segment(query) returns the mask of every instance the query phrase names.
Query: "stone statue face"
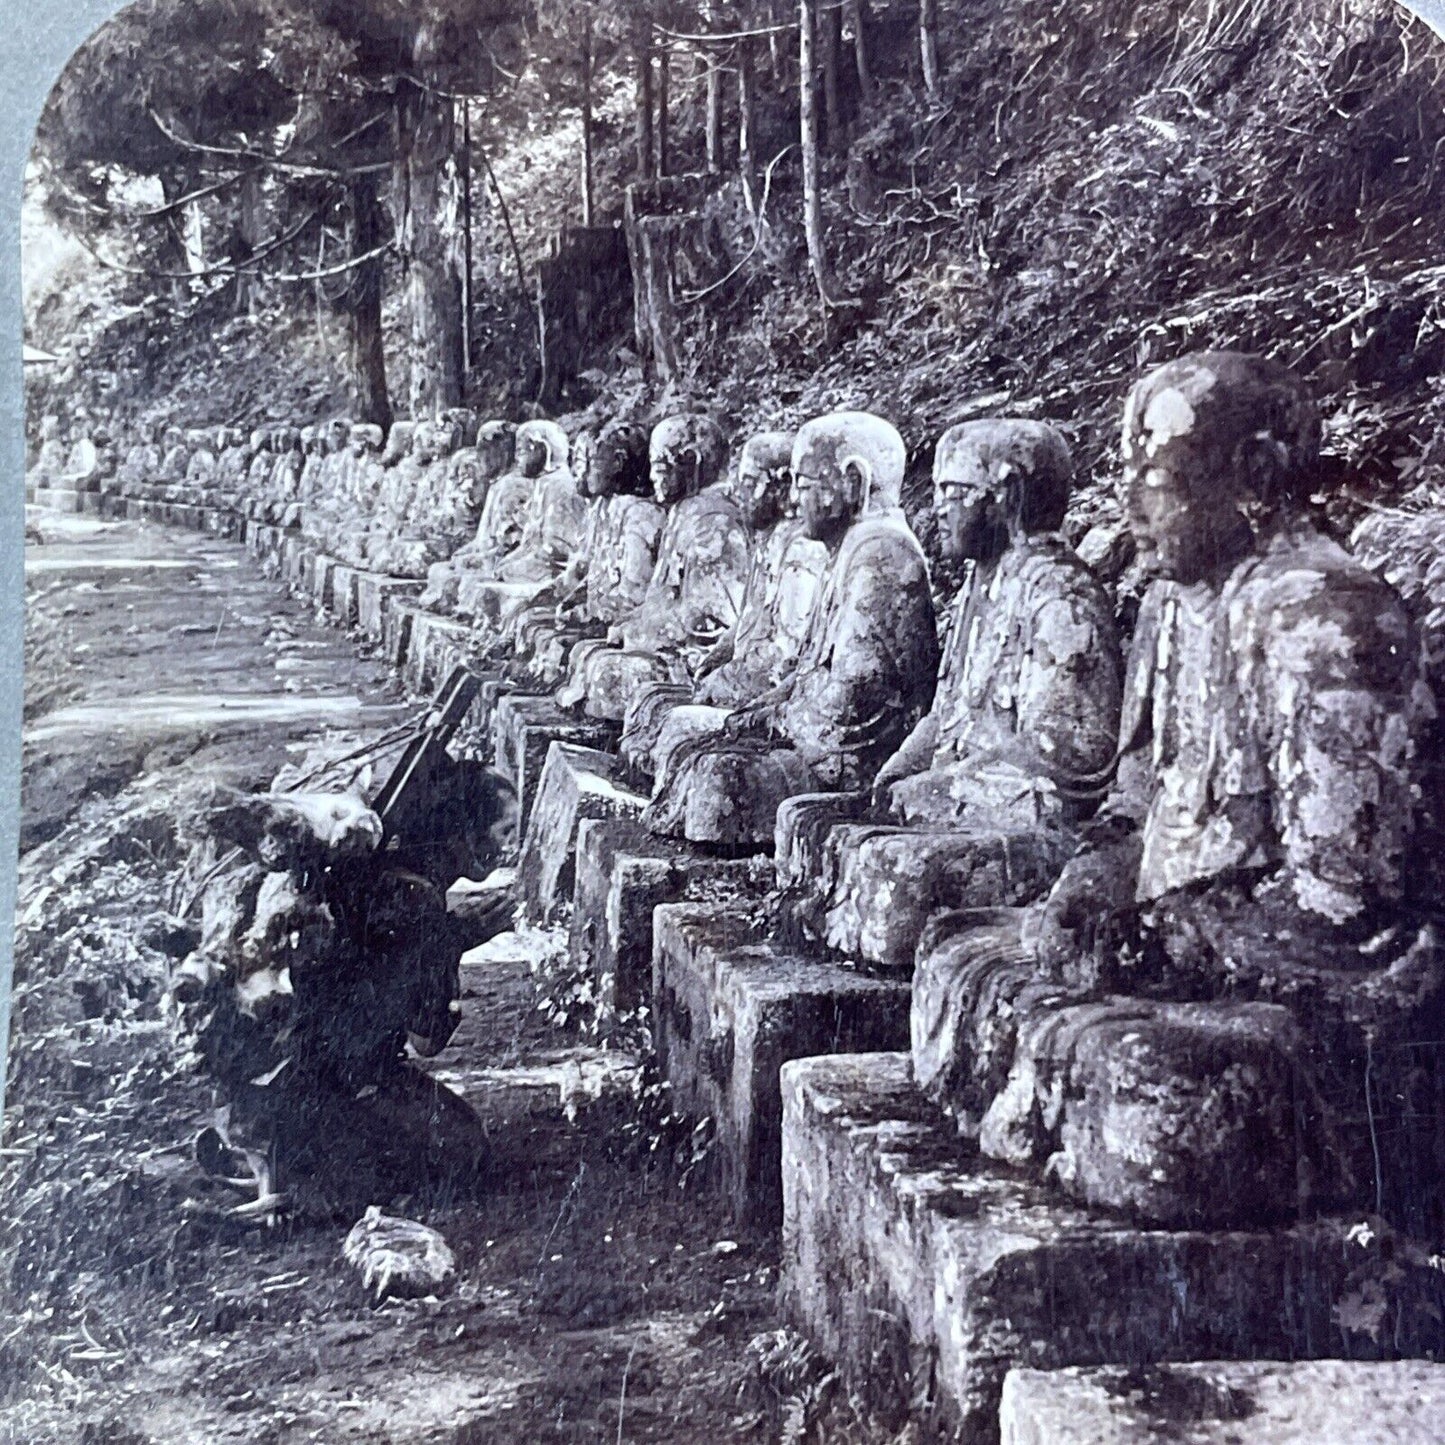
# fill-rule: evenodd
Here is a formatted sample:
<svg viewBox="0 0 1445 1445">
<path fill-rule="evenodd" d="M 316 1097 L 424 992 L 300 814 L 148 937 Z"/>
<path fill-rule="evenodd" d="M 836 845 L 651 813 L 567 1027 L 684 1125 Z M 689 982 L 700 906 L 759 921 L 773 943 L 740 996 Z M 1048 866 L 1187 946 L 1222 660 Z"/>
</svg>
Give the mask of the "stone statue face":
<svg viewBox="0 0 1445 1445">
<path fill-rule="evenodd" d="M 489 478 L 500 476 L 514 461 L 514 431 L 510 424 L 496 420 L 485 423 L 479 430 L 475 448 L 481 457 L 485 476 Z"/>
<path fill-rule="evenodd" d="M 473 449 L 465 449 L 457 454 L 456 469 L 453 485 L 456 493 L 469 506 L 475 508 L 480 506 L 484 499 L 484 491 L 488 479 L 482 457 Z"/>
<path fill-rule="evenodd" d="M 999 555 L 1008 545 L 1007 521 L 981 456 L 960 449 L 952 453 L 945 464 L 941 456 L 935 466 L 934 487 L 934 508 L 942 551 L 952 560 L 977 560 Z"/>
<path fill-rule="evenodd" d="M 420 465 L 429 465 L 437 459 L 440 453 L 438 429 L 434 425 L 424 424 L 416 427 L 413 433 L 411 451 L 413 457 Z"/>
<path fill-rule="evenodd" d="M 810 424 L 800 434 L 793 455 L 793 487 L 805 532 L 813 539 L 828 542 L 836 541 L 862 510 L 867 488 L 867 477 L 860 465 L 846 448 L 846 439 L 821 426 Z"/>
<path fill-rule="evenodd" d="M 1122 495 L 1125 511 L 1144 563 L 1159 574 L 1189 585 L 1237 564 L 1254 546 L 1250 513 L 1273 510 L 1287 501 L 1318 455 L 1318 417 L 1294 376 L 1264 359 L 1233 353 L 1201 353 L 1161 367 L 1136 385 L 1129 400 L 1124 423 Z"/>
<path fill-rule="evenodd" d="M 603 428 L 596 440 L 582 488 L 586 496 L 597 497 L 625 494 L 637 495 L 650 491 L 652 486 L 648 468 L 648 439 L 645 429 L 631 422 L 612 422 Z"/>
<path fill-rule="evenodd" d="M 792 492 L 792 475 L 787 465 L 769 466 L 767 458 L 746 447 L 739 461 L 734 494 L 746 524 L 752 531 L 762 531 L 773 525 L 787 510 Z"/>
<path fill-rule="evenodd" d="M 716 480 L 725 459 L 725 448 L 721 432 L 712 420 L 703 414 L 687 413 L 666 418 L 654 428 L 649 441 L 649 472 L 655 498 L 661 505 L 668 505 L 704 489 Z"/>
<path fill-rule="evenodd" d="M 516 457 L 518 469 L 525 478 L 534 479 L 542 475 L 547 466 L 548 452 L 544 442 L 535 434 L 519 433 L 516 443 Z"/>
</svg>

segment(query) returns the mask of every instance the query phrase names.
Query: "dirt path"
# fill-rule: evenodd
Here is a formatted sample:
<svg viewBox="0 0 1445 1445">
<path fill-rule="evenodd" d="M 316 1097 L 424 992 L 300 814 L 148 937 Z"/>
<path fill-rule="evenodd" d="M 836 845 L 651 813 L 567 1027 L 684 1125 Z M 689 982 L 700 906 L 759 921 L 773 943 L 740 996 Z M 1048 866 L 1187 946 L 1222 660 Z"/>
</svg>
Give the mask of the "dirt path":
<svg viewBox="0 0 1445 1445">
<path fill-rule="evenodd" d="M 608 1056 L 548 1027 L 536 1010 L 530 961 L 539 941 L 503 938 L 465 966 L 464 1026 L 434 1067 L 479 1109 L 494 1146 L 485 1187 L 476 1198 L 376 1201 L 441 1228 L 458 1256 L 460 1284 L 445 1300 L 371 1305 L 338 1256 L 349 1221 L 222 1229 L 198 1219 L 189 1143 L 213 1107 L 204 1079 L 177 1053 L 163 992 L 172 946 L 164 917 L 182 854 L 172 819 L 187 798 L 213 777 L 255 786 L 325 736 L 372 737 L 402 717 L 383 671 L 281 594 L 240 548 L 183 534 L 72 522 L 31 552 L 25 804 L 12 1091 L 1 1162 L 0 1442 L 147 1442 L 696 1441 L 818 1438 L 820 1409 L 830 1404 L 827 1439 L 884 1439 L 829 1399 L 824 1372 L 773 1319 L 774 1244 L 737 1237 L 705 1193 L 683 1186 L 672 1144 L 644 1124 L 628 1091 L 634 1061 Z M 589 1103 L 588 1084 L 604 1074 L 613 1086 Z"/>
</svg>

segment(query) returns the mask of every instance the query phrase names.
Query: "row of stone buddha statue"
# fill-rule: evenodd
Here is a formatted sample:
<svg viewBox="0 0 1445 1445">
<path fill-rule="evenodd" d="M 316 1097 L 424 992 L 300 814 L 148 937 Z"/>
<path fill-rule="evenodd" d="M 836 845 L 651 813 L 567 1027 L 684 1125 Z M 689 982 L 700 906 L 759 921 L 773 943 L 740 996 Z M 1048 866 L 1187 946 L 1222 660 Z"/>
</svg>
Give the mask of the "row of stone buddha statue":
<svg viewBox="0 0 1445 1445">
<path fill-rule="evenodd" d="M 1318 414 L 1293 374 L 1254 356 L 1203 352 L 1140 380 L 1125 409 L 1120 506 L 1150 583 L 1126 652 L 1109 593 L 1061 535 L 1074 473 L 1062 434 L 1041 421 L 979 420 L 949 428 L 933 452 L 933 509 L 940 549 L 964 580 L 940 619 L 924 552 L 899 506 L 907 453 L 898 431 L 878 416 L 847 411 L 748 439 L 729 478 L 726 439 L 711 418 L 687 411 L 647 428 L 622 418 L 570 439 L 556 422 L 476 423 L 467 412 L 395 425 L 142 436 L 117 469 L 117 487 L 157 486 L 177 499 L 215 495 L 353 565 L 424 581 L 421 603 L 469 625 L 475 658 L 566 708 L 615 725 L 630 773 L 651 790 L 644 821 L 657 834 L 717 850 L 776 850 L 782 931 L 873 966 L 914 969 L 913 1055 L 916 1080 L 986 1155 L 1048 1170 L 1068 1193 L 1166 1223 L 1254 1219 L 1362 1196 L 1408 1213 L 1445 1160 L 1439 1069 L 1422 1065 L 1417 1041 L 1445 1039 L 1445 988 L 1432 869 L 1420 862 L 1436 809 L 1424 766 L 1435 711 L 1413 619 L 1392 587 L 1306 520 L 1321 438 Z M 1153 1092 L 1132 1116 L 1128 1090 Z M 1128 1086 L 1110 1063 L 1129 1054 Z"/>
<path fill-rule="evenodd" d="M 935 447 L 933 504 L 941 546 L 965 578 L 939 627 L 924 554 L 898 506 L 906 453 L 896 429 L 876 416 L 842 412 L 748 442 L 728 483 L 722 434 L 701 414 L 667 417 L 648 438 L 650 498 L 643 495 L 640 433 L 619 422 L 573 447 L 548 423 L 519 431 L 517 475 L 533 477 L 523 520 L 504 534 L 496 517 L 428 579 L 428 597 L 472 619 L 480 650 L 587 715 L 620 723 L 623 756 L 652 786 L 645 822 L 659 834 L 715 848 L 776 850 L 784 927 L 867 963 L 912 968 L 915 1077 L 986 1155 L 1049 1170 L 1068 1193 L 1164 1223 L 1260 1219 L 1367 1197 L 1398 1214 L 1427 1208 L 1444 1140 L 1439 1071 L 1418 1056 L 1445 1035 L 1445 976 L 1421 848 L 1430 809 L 1423 759 L 1435 712 L 1413 620 L 1392 588 L 1306 519 L 1321 437 L 1317 413 L 1290 372 L 1252 356 L 1208 352 L 1164 366 L 1134 388 L 1125 416 L 1120 504 L 1151 582 L 1126 654 L 1107 591 L 1061 536 L 1073 469 L 1060 432 L 1041 422 L 987 419 L 950 428 Z"/>
</svg>

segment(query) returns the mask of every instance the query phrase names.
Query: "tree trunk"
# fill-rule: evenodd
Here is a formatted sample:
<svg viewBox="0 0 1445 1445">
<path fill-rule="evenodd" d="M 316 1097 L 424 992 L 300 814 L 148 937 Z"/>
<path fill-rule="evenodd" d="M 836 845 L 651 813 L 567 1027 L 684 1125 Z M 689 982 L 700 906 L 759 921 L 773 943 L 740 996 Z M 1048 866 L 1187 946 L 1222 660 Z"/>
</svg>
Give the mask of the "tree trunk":
<svg viewBox="0 0 1445 1445">
<path fill-rule="evenodd" d="M 825 310 L 830 304 L 830 279 L 822 219 L 819 172 L 818 81 L 816 51 L 817 29 L 817 0 L 799 0 L 799 59 L 800 137 L 802 158 L 804 218 L 806 245 L 813 278 Z"/>
<path fill-rule="evenodd" d="M 592 14 L 589 7 L 584 16 L 584 27 L 580 61 L 581 69 L 581 123 L 582 127 L 581 146 L 581 201 L 582 225 L 587 228 L 593 226 L 594 200 L 593 190 L 594 148 L 593 76 L 594 59 Z"/>
<path fill-rule="evenodd" d="M 754 102 L 755 74 L 754 69 L 755 41 L 751 38 L 743 38 L 738 43 L 737 57 L 739 128 L 738 162 L 745 200 L 751 213 L 757 215 L 755 155 L 755 109 Z"/>
<path fill-rule="evenodd" d="M 937 99 L 940 77 L 937 35 L 937 0 L 921 0 L 919 26 L 922 71 L 925 88 L 930 99 Z"/>
<path fill-rule="evenodd" d="M 844 12 L 853 33 L 853 49 L 861 104 L 865 109 L 870 105 L 873 94 L 873 81 L 867 37 L 867 23 L 869 16 L 867 0 L 845 0 Z"/>
<path fill-rule="evenodd" d="M 232 251 L 233 262 L 239 267 L 247 265 L 265 240 L 264 196 L 261 171 L 253 170 L 244 175 L 238 188 L 236 221 Z M 262 286 L 259 276 L 242 271 L 236 277 L 235 305 L 237 314 L 255 315 L 261 298 Z"/>
<path fill-rule="evenodd" d="M 657 115 L 657 141 L 656 174 L 660 179 L 670 174 L 669 129 L 671 47 L 665 41 L 658 51 Z"/>
<path fill-rule="evenodd" d="M 350 386 L 356 420 L 389 429 L 393 418 L 387 381 L 382 320 L 385 257 L 377 255 L 357 266 L 351 275 L 349 302 L 349 354 Z M 376 178 L 368 174 L 352 180 L 348 225 L 349 254 L 353 257 L 368 256 L 385 241 L 385 217 L 378 197 Z"/>
<path fill-rule="evenodd" d="M 636 146 L 637 176 L 639 180 L 644 180 L 653 174 L 653 85 L 651 32 L 648 18 L 644 15 L 637 20 L 634 30 L 633 49 L 636 71 L 636 128 L 635 132 Z"/>
<path fill-rule="evenodd" d="M 818 47 L 821 53 L 822 77 L 826 124 L 826 143 L 828 150 L 836 152 L 842 150 L 845 144 L 839 83 L 839 54 L 841 46 L 841 11 L 837 4 L 831 4 L 814 18 L 821 21 Z"/>
<path fill-rule="evenodd" d="M 452 207 L 455 181 L 455 119 L 452 101 L 413 84 L 404 84 L 397 96 L 397 143 L 392 202 L 395 211 L 396 237 L 407 277 L 411 363 L 410 410 L 417 419 L 461 404 L 463 395 L 462 294 L 458 240 Z M 426 75 L 433 39 L 425 27 L 417 38 L 414 58 L 418 75 Z"/>
</svg>

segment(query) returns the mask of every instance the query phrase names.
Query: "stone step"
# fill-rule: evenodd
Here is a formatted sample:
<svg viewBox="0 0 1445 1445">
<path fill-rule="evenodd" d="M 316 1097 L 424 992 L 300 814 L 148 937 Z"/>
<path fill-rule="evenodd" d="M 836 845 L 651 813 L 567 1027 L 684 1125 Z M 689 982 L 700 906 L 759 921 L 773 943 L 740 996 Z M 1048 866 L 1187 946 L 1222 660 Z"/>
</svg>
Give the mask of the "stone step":
<svg viewBox="0 0 1445 1445">
<path fill-rule="evenodd" d="M 634 1110 L 643 1079 L 640 1061 L 630 1053 L 581 1045 L 549 1027 L 538 1012 L 534 965 L 550 941 L 545 935 L 506 933 L 464 956 L 461 962 L 461 1021 L 449 1044 L 436 1058 L 416 1061 L 433 1078 L 459 1095 L 483 1122 L 488 1136 L 492 1170 L 509 1181 L 540 1171 L 573 1167 L 579 1153 L 616 1131 Z"/>
<path fill-rule="evenodd" d="M 789 1061 L 827 1052 L 892 1050 L 907 1046 L 910 985 L 898 980 L 875 979 L 836 964 L 780 951 L 759 937 L 762 928 L 729 904 L 699 908 L 678 904 L 656 909 L 652 1024 L 660 1071 L 671 1086 L 675 1109 L 689 1117 L 713 1122 L 709 1173 L 725 1195 L 739 1224 L 774 1228 L 782 1217 L 783 1106 L 780 1070 Z"/>
<path fill-rule="evenodd" d="M 773 860 L 764 854 L 723 859 L 676 840 L 659 838 L 634 819 L 596 819 L 579 824 L 570 944 L 573 959 L 590 967 L 601 1002 L 612 1011 L 628 1012 L 651 999 L 654 949 L 654 910 L 661 904 L 685 903 L 699 905 L 729 901 L 757 902 L 773 884 Z"/>
<path fill-rule="evenodd" d="M 1414 1243 L 1357 1219 L 1325 1218 L 1270 1230 L 1214 1232 L 1140 1229 L 1121 1216 L 1072 1205 L 1032 1178 L 984 1163 L 913 1086 L 906 1053 L 805 1058 L 783 1067 L 783 1306 L 789 1316 L 839 1368 L 846 1383 L 884 1411 L 926 1407 L 976 1441 L 997 1441 L 1003 1380 L 1010 1369 L 1111 1365 L 1142 1368 L 1164 1360 L 1437 1357 L 1445 1346 L 1445 1274 Z"/>
<path fill-rule="evenodd" d="M 623 786 L 619 779 L 620 765 L 616 758 L 598 750 L 553 741 L 548 752 L 517 864 L 523 915 L 534 924 L 545 925 L 556 921 L 573 899 L 578 824 L 585 818 L 639 817 L 647 800 Z"/>
<path fill-rule="evenodd" d="M 1064 1440 L 1088 1441 L 1090 1445 L 1157 1445 L 1166 1440 L 1193 1445 L 1421 1445 L 1436 1445 L 1445 1435 L 1445 1365 L 1412 1361 L 1380 1363 L 1327 1360 L 1303 1362 L 1215 1362 L 1157 1366 L 1140 1372 L 1121 1369 L 1012 1370 L 1004 1382 L 1000 1420 L 1001 1445 L 1051 1445 Z"/>
<path fill-rule="evenodd" d="M 618 732 L 613 726 L 563 712 L 550 695 L 505 693 L 494 696 L 491 711 L 495 768 L 513 784 L 518 796 L 522 828 L 528 823 L 552 741 L 601 751 L 610 751 Z"/>
</svg>

